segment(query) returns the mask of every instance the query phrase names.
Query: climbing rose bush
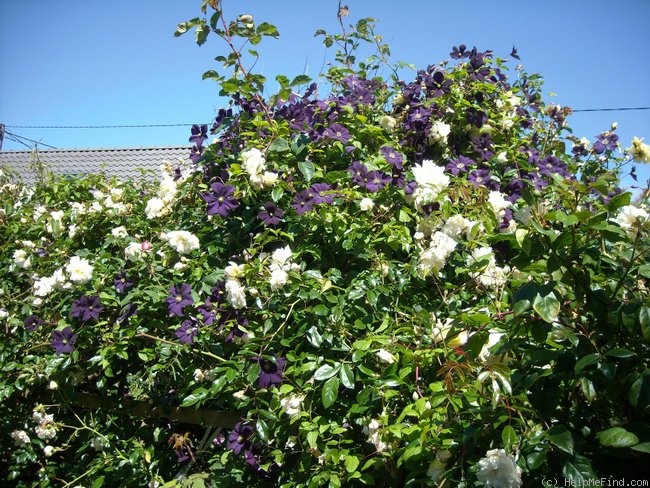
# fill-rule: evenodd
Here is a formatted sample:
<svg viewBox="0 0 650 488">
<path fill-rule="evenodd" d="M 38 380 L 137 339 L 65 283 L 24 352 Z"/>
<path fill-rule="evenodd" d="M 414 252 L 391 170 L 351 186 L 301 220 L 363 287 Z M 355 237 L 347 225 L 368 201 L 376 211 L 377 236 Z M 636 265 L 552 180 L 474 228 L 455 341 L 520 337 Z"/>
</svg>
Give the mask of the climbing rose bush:
<svg viewBox="0 0 650 488">
<path fill-rule="evenodd" d="M 177 36 L 193 29 L 200 45 L 210 34 L 224 41 L 230 52 L 216 58 L 223 70 L 206 72 L 230 101 L 211 124 L 191 127 L 191 165 L 169 161 L 155 180 L 122 182 L 99 175 L 41 178 L 35 186 L 20 184 L 4 172 L 0 189 L 0 261 L 5 272 L 0 290 L 1 358 L 0 398 L 3 472 L 14 486 L 466 486 L 517 487 L 562 477 L 575 481 L 640 473 L 650 448 L 647 418 L 650 403 L 648 267 L 648 202 L 620 189 L 620 178 L 633 171 L 633 158 L 647 163 L 647 146 L 638 138 L 624 151 L 613 128 L 586 140 L 573 136 L 566 121 L 571 109 L 543 103 L 540 76 L 526 74 L 515 51 L 504 57 L 462 45 L 453 47 L 449 60 L 404 74 L 389 69 L 389 49 L 375 33 L 372 19 L 362 19 L 338 35 L 319 31 L 326 47 L 338 46 L 332 66 L 317 83 L 304 76 L 277 76 L 274 83 L 252 70 L 257 53 L 243 48 L 279 34 L 274 26 L 245 15 L 228 21 L 219 2 L 203 1 L 201 16 L 178 25 Z"/>
</svg>

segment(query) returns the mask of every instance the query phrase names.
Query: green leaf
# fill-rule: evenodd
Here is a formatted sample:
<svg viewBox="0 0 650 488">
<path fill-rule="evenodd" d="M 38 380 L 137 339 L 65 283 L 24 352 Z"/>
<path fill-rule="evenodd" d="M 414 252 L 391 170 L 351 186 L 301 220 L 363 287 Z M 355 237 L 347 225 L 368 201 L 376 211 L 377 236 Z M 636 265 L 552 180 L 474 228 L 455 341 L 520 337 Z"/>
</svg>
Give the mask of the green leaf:
<svg viewBox="0 0 650 488">
<path fill-rule="evenodd" d="M 92 488 L 98 488 L 102 486 L 104 482 L 105 478 L 105 476 L 99 476 L 93 481 Z"/>
<path fill-rule="evenodd" d="M 298 163 L 298 168 L 303 175 L 306 181 L 309 182 L 313 177 L 315 173 L 315 169 L 314 164 L 310 161 L 302 161 Z"/>
<path fill-rule="evenodd" d="M 551 290 L 545 295 L 538 294 L 533 301 L 533 308 L 544 321 L 551 323 L 558 319 L 560 308 L 560 303 L 552 290 Z"/>
<path fill-rule="evenodd" d="M 512 451 L 512 447 L 517 444 L 518 438 L 515 430 L 512 426 L 508 425 L 504 427 L 501 435 L 504 449 L 508 452 Z"/>
<path fill-rule="evenodd" d="M 546 437 L 556 446 L 567 453 L 572 454 L 573 452 L 573 439 L 571 433 L 564 426 L 560 424 L 552 427 L 546 431 Z"/>
<path fill-rule="evenodd" d="M 630 447 L 632 449 L 636 451 L 642 452 L 650 454 L 650 442 L 644 442 Z"/>
<path fill-rule="evenodd" d="M 564 466 L 562 472 L 566 480 L 570 480 L 575 483 L 580 480 L 584 481 L 598 479 L 598 477 L 594 471 L 588 459 L 582 456 L 576 455 L 571 459 L 566 461 Z M 582 486 L 587 486 L 583 482 Z"/>
<path fill-rule="evenodd" d="M 288 143 L 286 139 L 279 137 L 275 139 L 274 139 L 270 146 L 269 147 L 269 152 L 280 152 L 289 151 L 290 149 L 289 143 Z"/>
<path fill-rule="evenodd" d="M 359 459 L 355 456 L 347 456 L 344 463 L 346 471 L 350 473 L 355 472 L 358 467 L 360 463 Z"/>
<path fill-rule="evenodd" d="M 213 70 L 209 70 L 205 72 L 204 72 L 202 76 L 202 80 L 210 79 L 214 79 L 216 80 L 220 79 L 220 75 L 215 71 Z"/>
<path fill-rule="evenodd" d="M 221 11 L 218 10 L 211 16 L 210 21 L 210 27 L 216 31 L 217 27 L 219 20 L 221 16 Z"/>
<path fill-rule="evenodd" d="M 314 314 L 318 316 L 327 316 L 329 313 L 329 309 L 326 305 L 320 304 L 319 304 L 313 307 L 313 309 Z"/>
<path fill-rule="evenodd" d="M 290 84 L 292 87 L 309 83 L 309 82 L 313 80 L 308 76 L 306 75 L 298 75 L 292 80 Z"/>
<path fill-rule="evenodd" d="M 181 404 L 181 407 L 188 407 L 193 405 L 202 400 L 207 396 L 208 390 L 204 388 L 199 388 L 195 390 L 194 389 L 193 393 L 184 398 Z"/>
<path fill-rule="evenodd" d="M 309 445 L 312 449 L 316 449 L 317 447 L 318 430 L 313 430 L 309 432 L 308 432 L 306 438 L 307 436 L 307 441 Z"/>
<path fill-rule="evenodd" d="M 341 367 L 340 363 L 335 363 L 335 367 L 328 364 L 324 365 L 317 369 L 314 375 L 315 380 L 322 381 L 332 377 L 336 375 Z"/>
<path fill-rule="evenodd" d="M 520 315 L 530 309 L 532 302 L 537 295 L 538 287 L 534 282 L 528 282 L 516 291 L 514 295 L 513 302 L 514 300 L 513 308 L 516 315 Z"/>
<path fill-rule="evenodd" d="M 580 375 L 583 371 L 587 367 L 598 363 L 601 358 L 601 356 L 595 353 L 594 354 L 590 354 L 583 357 L 579 359 L 574 368 L 575 375 Z"/>
<path fill-rule="evenodd" d="M 262 441 L 266 443 L 268 443 L 269 435 L 269 431 L 268 426 L 264 420 L 258 418 L 256 422 L 256 429 L 257 433 Z"/>
<path fill-rule="evenodd" d="M 321 395 L 321 397 L 324 408 L 328 409 L 336 400 L 338 396 L 339 380 L 337 376 L 333 376 L 324 383 Z"/>
<path fill-rule="evenodd" d="M 615 447 L 617 448 L 630 447 L 639 443 L 639 438 L 634 434 L 621 427 L 613 427 L 597 433 L 596 435 L 601 445 L 608 447 Z"/>
<path fill-rule="evenodd" d="M 210 32 L 210 27 L 206 25 L 206 24 L 202 22 L 201 24 L 197 26 L 195 34 L 195 40 L 197 44 L 197 45 L 201 46 L 202 45 L 206 42 L 207 37 Z"/>
<path fill-rule="evenodd" d="M 271 197 L 274 202 L 279 202 L 282 197 L 284 193 L 283 187 L 277 186 L 275 187 L 274 187 L 271 193 Z"/>
<path fill-rule="evenodd" d="M 605 355 L 605 356 L 610 357 L 621 358 L 621 359 L 625 358 L 629 358 L 635 356 L 636 354 L 628 349 L 620 347 L 619 347 L 609 350 Z"/>
<path fill-rule="evenodd" d="M 265 36 L 278 37 L 279 33 L 275 25 L 265 22 L 263 22 L 257 26 L 256 32 L 261 35 Z"/>
<path fill-rule="evenodd" d="M 349 364 L 343 364 L 339 372 L 340 379 L 342 384 L 349 389 L 354 389 L 355 383 L 354 374 Z"/>
<path fill-rule="evenodd" d="M 178 37 L 186 33 L 190 29 L 201 22 L 201 20 L 198 16 L 188 21 L 179 23 L 173 37 Z"/>
<path fill-rule="evenodd" d="M 646 341 L 650 342 L 650 308 L 645 306 L 639 309 L 639 319 L 641 330 L 643 336 Z"/>
</svg>

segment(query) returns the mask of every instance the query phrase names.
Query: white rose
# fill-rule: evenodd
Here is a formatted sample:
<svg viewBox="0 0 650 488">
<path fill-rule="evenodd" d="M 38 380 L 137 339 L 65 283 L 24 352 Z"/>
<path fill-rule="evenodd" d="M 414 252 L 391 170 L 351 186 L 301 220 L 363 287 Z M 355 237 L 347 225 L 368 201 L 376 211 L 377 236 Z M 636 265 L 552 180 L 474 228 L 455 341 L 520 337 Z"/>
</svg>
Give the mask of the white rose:
<svg viewBox="0 0 650 488">
<path fill-rule="evenodd" d="M 66 266 L 66 270 L 69 276 L 70 281 L 80 284 L 88 282 L 92 276 L 93 268 L 87 260 L 74 255 Z"/>
<path fill-rule="evenodd" d="M 367 211 L 371 210 L 374 206 L 374 201 L 370 198 L 364 198 L 360 201 L 359 206 L 362 211 Z"/>
</svg>

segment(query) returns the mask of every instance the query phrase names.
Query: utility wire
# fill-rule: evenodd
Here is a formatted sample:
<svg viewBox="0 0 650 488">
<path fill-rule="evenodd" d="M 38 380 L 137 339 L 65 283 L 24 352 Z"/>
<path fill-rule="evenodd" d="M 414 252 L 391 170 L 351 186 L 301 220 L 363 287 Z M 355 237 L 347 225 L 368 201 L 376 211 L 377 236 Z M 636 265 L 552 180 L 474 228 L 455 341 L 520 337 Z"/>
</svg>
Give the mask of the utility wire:
<svg viewBox="0 0 650 488">
<path fill-rule="evenodd" d="M 53 149 L 57 149 L 57 147 L 38 141 L 22 136 L 13 133 L 5 130 L 5 135 L 9 136 L 10 139 L 16 142 L 19 142 L 27 147 L 31 148 L 32 147 L 22 141 L 28 141 L 36 145 L 40 145 L 48 147 Z"/>
<path fill-rule="evenodd" d="M 88 126 L 90 125 L 62 126 L 43 126 L 21 125 L 6 125 L 7 128 L 34 129 L 107 129 L 130 128 L 143 128 L 166 127 L 179 127 L 196 125 L 189 123 L 175 123 L 171 124 L 160 124 L 106 125 Z M 641 111 L 650 110 L 650 106 L 644 107 L 628 107 L 606 108 L 573 109 L 572 112 L 600 112 L 623 111 Z"/>
<path fill-rule="evenodd" d="M 124 128 L 143 128 L 166 127 L 179 127 L 196 125 L 189 123 L 184 124 L 182 123 L 177 123 L 175 124 L 154 124 L 132 125 L 109 125 L 87 126 L 33 126 L 11 125 L 7 125 L 4 127 L 27 129 L 101 129 Z"/>
<path fill-rule="evenodd" d="M 650 110 L 650 107 L 623 107 L 619 108 L 604 108 L 582 109 L 575 109 L 571 112 L 600 112 L 619 111 L 623 111 L 646 110 Z"/>
</svg>

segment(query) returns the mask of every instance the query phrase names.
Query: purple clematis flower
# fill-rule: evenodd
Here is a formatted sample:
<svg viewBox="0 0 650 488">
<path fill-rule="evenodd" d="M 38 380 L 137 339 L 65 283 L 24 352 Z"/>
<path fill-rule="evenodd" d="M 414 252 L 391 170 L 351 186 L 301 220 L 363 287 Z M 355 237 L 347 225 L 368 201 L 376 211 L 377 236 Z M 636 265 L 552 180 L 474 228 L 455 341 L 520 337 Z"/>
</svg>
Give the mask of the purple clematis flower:
<svg viewBox="0 0 650 488">
<path fill-rule="evenodd" d="M 260 372 L 258 380 L 258 386 L 261 388 L 267 388 L 281 383 L 283 379 L 283 373 L 287 363 L 287 359 L 279 357 L 274 359 L 274 361 L 267 360 L 260 357 L 252 359 L 260 364 Z"/>
<path fill-rule="evenodd" d="M 476 186 L 489 186 L 491 181 L 489 171 L 485 169 L 476 169 L 469 174 L 468 180 Z"/>
<path fill-rule="evenodd" d="M 207 134 L 208 128 L 207 124 L 200 125 L 194 124 L 191 128 L 191 136 L 188 141 L 195 144 L 199 147 L 203 145 L 203 142 L 208 138 Z"/>
<path fill-rule="evenodd" d="M 334 196 L 333 194 L 322 194 L 331 190 L 331 186 L 326 183 L 314 183 L 310 188 L 311 194 L 315 205 L 323 203 L 330 204 L 333 202 Z"/>
<path fill-rule="evenodd" d="M 393 147 L 389 146 L 383 146 L 380 150 L 380 152 L 387 162 L 393 165 L 397 169 L 402 169 L 402 164 L 404 159 L 402 154 L 396 151 Z"/>
<path fill-rule="evenodd" d="M 458 59 L 468 57 L 470 53 L 467 50 L 467 48 L 465 44 L 460 44 L 458 47 L 454 46 L 451 53 L 450 52 L 450 57 L 453 59 Z"/>
<path fill-rule="evenodd" d="M 25 327 L 27 331 L 32 332 L 45 323 L 39 316 L 35 315 L 31 315 L 25 319 L 24 324 Z"/>
<path fill-rule="evenodd" d="M 327 128 L 324 132 L 323 136 L 329 139 L 337 140 L 343 143 L 348 142 L 351 138 L 348 130 L 344 127 L 338 124 L 333 124 Z"/>
<path fill-rule="evenodd" d="M 175 285 L 171 286 L 169 291 L 169 295 L 166 301 L 168 308 L 168 312 L 170 316 L 175 315 L 180 317 L 184 317 L 183 307 L 193 304 L 193 299 L 191 295 L 191 286 L 188 284 L 182 284 L 180 287 Z"/>
<path fill-rule="evenodd" d="M 114 276 L 114 283 L 115 287 L 119 293 L 126 293 L 129 289 L 133 287 L 134 283 L 126 277 L 126 271 L 122 271 Z"/>
<path fill-rule="evenodd" d="M 473 160 L 462 155 L 459 155 L 458 158 L 449 160 L 449 162 L 446 167 L 446 168 L 452 175 L 457 176 L 461 173 L 465 173 L 469 171 L 469 168 L 476 164 Z"/>
<path fill-rule="evenodd" d="M 228 438 L 227 444 L 227 448 L 232 450 L 237 455 L 250 448 L 252 445 L 249 439 L 252 435 L 254 431 L 253 427 L 242 422 L 240 422 L 235 425 Z"/>
<path fill-rule="evenodd" d="M 55 351 L 57 355 L 67 354 L 72 352 L 74 349 L 74 344 L 78 336 L 78 335 L 73 333 L 72 329 L 68 326 L 62 330 L 54 330 L 51 335 L 52 343 L 51 341 L 51 346 Z"/>
<path fill-rule="evenodd" d="M 104 308 L 98 296 L 83 296 L 74 302 L 73 303 L 71 309 L 71 316 L 85 322 L 92 319 L 94 320 L 98 320 L 100 314 Z"/>
<path fill-rule="evenodd" d="M 382 171 L 375 170 L 371 171 L 366 174 L 365 188 L 372 193 L 374 193 L 382 189 L 388 184 L 392 182 L 392 177 Z"/>
<path fill-rule="evenodd" d="M 176 330 L 175 334 L 181 344 L 193 344 L 194 340 L 198 333 L 199 329 L 199 324 L 196 318 L 192 317 L 187 320 L 183 321 L 182 325 Z"/>
<path fill-rule="evenodd" d="M 348 169 L 348 171 L 352 174 L 352 178 L 355 183 L 361 186 L 365 185 L 365 182 L 368 171 L 367 167 L 358 161 L 354 161 Z"/>
<path fill-rule="evenodd" d="M 475 150 L 480 156 L 481 160 L 486 161 L 490 159 L 494 154 L 492 150 L 492 141 L 491 137 L 487 134 L 483 134 L 478 137 L 472 137 L 472 144 Z"/>
<path fill-rule="evenodd" d="M 207 211 L 208 215 L 219 215 L 225 218 L 235 209 L 239 206 L 239 202 L 234 197 L 235 187 L 231 185 L 225 185 L 219 182 L 215 182 L 211 184 L 212 193 L 206 192 L 201 195 L 204 200 L 208 203 L 208 207 Z"/>
<path fill-rule="evenodd" d="M 301 192 L 294 195 L 291 205 L 296 211 L 297 215 L 301 215 L 312 210 L 315 203 L 313 197 L 313 193 L 310 189 L 306 189 Z"/>
<path fill-rule="evenodd" d="M 285 212 L 280 208 L 273 202 L 268 202 L 264 204 L 264 210 L 260 211 L 257 216 L 258 219 L 263 221 L 267 225 L 274 226 L 279 224 Z"/>
</svg>

